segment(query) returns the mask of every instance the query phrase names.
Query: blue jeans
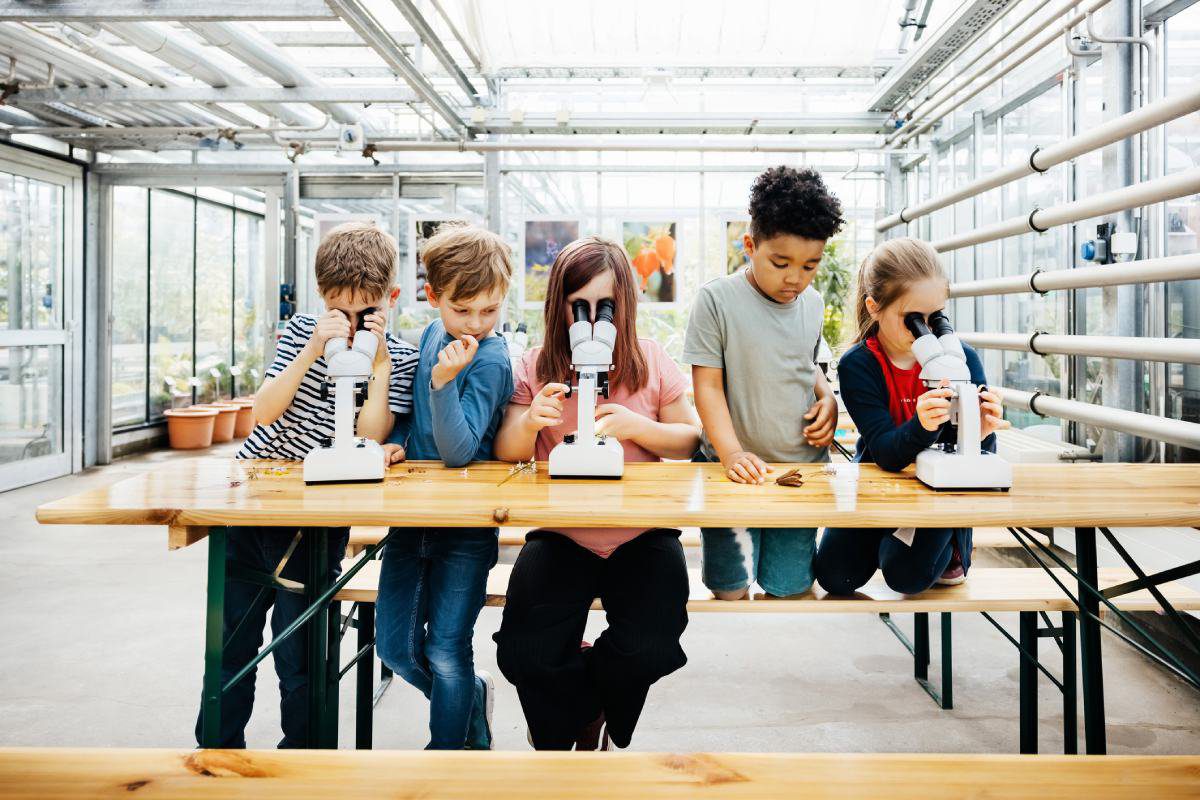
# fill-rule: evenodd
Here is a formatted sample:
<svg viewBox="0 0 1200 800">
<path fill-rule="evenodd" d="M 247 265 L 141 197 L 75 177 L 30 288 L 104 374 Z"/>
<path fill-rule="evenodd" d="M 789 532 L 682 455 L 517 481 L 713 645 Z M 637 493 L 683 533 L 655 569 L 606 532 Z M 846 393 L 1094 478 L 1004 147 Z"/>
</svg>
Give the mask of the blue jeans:
<svg viewBox="0 0 1200 800">
<path fill-rule="evenodd" d="M 487 575 L 498 558 L 498 528 L 394 528 L 384 550 L 377 606 L 376 643 L 381 660 L 430 700 L 430 741 L 427 749 L 462 749 L 465 745 L 475 697 L 475 678 L 472 642 L 473 628 L 485 600 Z"/>
<path fill-rule="evenodd" d="M 743 589 L 756 582 L 770 595 L 781 597 L 807 592 L 812 586 L 816 530 L 812 528 L 702 528 L 702 579 L 706 587 L 715 592 L 725 592 Z"/>
<path fill-rule="evenodd" d="M 954 545 L 958 546 L 964 569 L 969 569 L 972 546 L 972 528 L 917 528 L 911 546 L 893 536 L 895 529 L 845 528 L 827 528 L 823 536 L 814 563 L 816 579 L 827 592 L 838 595 L 851 594 L 869 581 L 877 569 L 881 569 L 886 583 L 894 591 L 904 594 L 918 594 L 930 588 L 944 572 L 952 558 Z"/>
<path fill-rule="evenodd" d="M 303 612 L 308 604 L 305 595 L 279 589 L 266 589 L 254 584 L 227 578 L 224 589 L 224 636 L 226 640 L 222 663 L 222 681 L 227 682 L 259 652 L 268 610 L 273 607 L 270 620 L 273 635 L 277 636 Z M 226 562 L 227 576 L 234 563 L 261 572 L 273 573 L 283 559 L 298 530 L 301 534 L 300 541 L 281 572 L 280 577 L 304 583 L 307 578 L 313 528 L 257 527 L 230 527 L 226 537 Z M 281 643 L 272 653 L 279 682 L 282 738 L 279 748 L 310 747 L 308 724 L 308 668 L 306 658 L 307 626 Z M 257 667 L 227 692 L 222 699 L 219 748 L 246 748 L 245 728 L 252 714 Z M 331 581 L 339 574 L 348 539 L 348 528 L 331 528 L 327 530 L 328 577 Z M 197 718 L 196 737 L 199 744 L 203 721 L 202 714 Z"/>
</svg>

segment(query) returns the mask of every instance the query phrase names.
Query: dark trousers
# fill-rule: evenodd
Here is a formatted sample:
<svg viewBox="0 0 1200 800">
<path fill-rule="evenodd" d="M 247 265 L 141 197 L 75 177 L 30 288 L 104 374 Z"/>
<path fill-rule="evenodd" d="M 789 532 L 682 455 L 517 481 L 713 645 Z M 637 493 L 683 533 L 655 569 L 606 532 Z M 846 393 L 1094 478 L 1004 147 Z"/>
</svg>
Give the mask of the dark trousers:
<svg viewBox="0 0 1200 800">
<path fill-rule="evenodd" d="M 604 713 L 610 738 L 618 747 L 628 746 L 651 684 L 685 665 L 686 657 L 678 642 L 687 624 L 688 575 L 678 530 L 655 529 L 624 544 L 605 560 L 560 534 L 547 531 L 531 532 L 513 567 L 501 628 L 495 636 L 499 668 L 516 687 L 536 750 L 570 750 L 580 729 Z M 590 605 L 597 596 L 602 601 L 609 626 L 584 653 L 580 647 Z"/>
<path fill-rule="evenodd" d="M 946 569 L 952 557 L 954 542 L 958 543 L 964 567 L 969 569 L 972 544 L 972 528 L 917 528 L 911 546 L 893 536 L 894 529 L 858 528 L 828 528 L 822 537 L 814 561 L 814 572 L 817 582 L 828 592 L 840 595 L 850 594 L 868 582 L 876 570 L 882 570 L 887 585 L 895 591 L 905 594 L 917 594 L 930 588 Z"/>
<path fill-rule="evenodd" d="M 257 654 L 261 646 L 268 609 L 272 609 L 271 630 L 276 637 L 306 609 L 307 602 L 304 594 L 233 580 L 226 578 L 225 588 L 222 679 L 226 683 Z M 226 558 L 227 576 L 235 563 L 260 572 L 275 573 L 298 531 L 303 535 L 279 576 L 302 584 L 307 581 L 312 528 L 264 527 L 235 527 L 228 530 Z M 272 652 L 279 682 L 282 737 L 279 748 L 301 748 L 309 746 L 308 711 L 308 668 L 306 653 L 308 631 L 306 627 L 297 631 Z M 252 714 L 257 667 L 223 695 L 221 709 L 220 748 L 246 748 L 245 728 Z M 330 581 L 340 573 L 348 538 L 348 528 L 329 528 L 327 538 Z M 199 743 L 203 720 L 201 713 L 196 723 L 196 736 Z"/>
</svg>

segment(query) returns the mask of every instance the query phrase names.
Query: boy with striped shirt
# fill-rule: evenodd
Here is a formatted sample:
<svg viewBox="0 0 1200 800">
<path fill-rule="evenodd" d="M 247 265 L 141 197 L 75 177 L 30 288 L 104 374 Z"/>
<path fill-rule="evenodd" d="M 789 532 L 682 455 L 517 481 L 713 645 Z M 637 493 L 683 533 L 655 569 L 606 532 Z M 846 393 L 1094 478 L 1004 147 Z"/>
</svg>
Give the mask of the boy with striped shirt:
<svg viewBox="0 0 1200 800">
<path fill-rule="evenodd" d="M 395 416 L 412 410 L 412 383 L 418 360 L 417 349 L 387 333 L 387 314 L 400 294 L 395 284 L 396 240 L 372 224 L 348 223 L 333 229 L 320 244 L 315 257 L 316 282 L 327 309 L 321 316 L 297 315 L 290 319 L 255 399 L 254 412 L 257 424 L 238 452 L 236 458 L 302 460 L 308 452 L 334 436 L 334 392 L 322 393 L 327 368 L 322 354 L 328 339 L 351 336 L 359 318 L 380 340 L 365 400 L 357 410 L 356 434 L 383 442 L 392 430 Z M 276 635 L 296 619 L 306 606 L 305 596 L 277 589 L 258 600 L 259 586 L 226 578 L 225 588 L 223 681 L 227 681 L 259 652 L 268 609 L 273 605 L 271 628 Z M 307 578 L 312 529 L 283 527 L 233 527 L 227 542 L 227 576 L 234 574 L 233 564 L 272 574 L 287 559 L 278 577 L 303 583 Z M 301 632 L 285 640 L 273 653 L 281 697 L 282 748 L 308 747 L 308 674 Z M 255 670 L 222 697 L 220 748 L 245 748 L 244 730 L 253 708 Z M 330 528 L 327 534 L 329 579 L 337 577 L 348 539 L 348 528 Z M 197 720 L 197 741 L 202 730 L 202 718 Z M 287 555 L 295 539 L 297 547 Z"/>
</svg>

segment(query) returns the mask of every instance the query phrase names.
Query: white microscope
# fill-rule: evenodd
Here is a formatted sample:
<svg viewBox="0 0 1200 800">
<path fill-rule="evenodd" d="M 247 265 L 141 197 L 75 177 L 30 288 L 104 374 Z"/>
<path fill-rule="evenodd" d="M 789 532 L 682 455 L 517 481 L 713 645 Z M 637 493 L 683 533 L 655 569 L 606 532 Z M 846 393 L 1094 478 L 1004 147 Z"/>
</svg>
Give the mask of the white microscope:
<svg viewBox="0 0 1200 800">
<path fill-rule="evenodd" d="M 304 479 L 306 484 L 326 483 L 378 482 L 383 480 L 386 466 L 383 450 L 376 441 L 354 435 L 357 384 L 370 380 L 378 341 L 377 337 L 363 327 L 363 320 L 373 309 L 361 311 L 352 342 L 345 338 L 329 339 L 324 350 L 327 377 L 322 387 L 323 396 L 328 390 L 328 382 L 333 380 L 335 395 L 335 439 L 313 450 L 304 458 Z"/>
<path fill-rule="evenodd" d="M 937 444 L 919 453 L 916 462 L 917 478 L 933 489 L 1009 489 L 1012 485 L 1012 469 L 1009 463 L 995 454 L 982 450 L 980 445 L 981 415 L 979 400 L 979 386 L 973 383 L 963 349 L 943 310 L 929 315 L 928 324 L 920 312 L 911 312 L 905 316 L 905 325 L 916 338 L 911 349 L 922 367 L 920 378 L 929 388 L 937 388 L 943 379 L 948 379 L 955 396 L 951 398 L 950 424 L 957 427 L 957 444 Z"/>
<path fill-rule="evenodd" d="M 597 304 L 595 324 L 590 322 L 590 304 L 585 300 L 576 300 L 572 306 L 574 321 L 569 330 L 569 337 L 572 350 L 571 365 L 577 376 L 578 385 L 572 389 L 577 395 L 577 430 L 552 449 L 549 458 L 549 473 L 552 478 L 619 478 L 623 475 L 624 461 L 623 447 L 616 438 L 595 435 L 596 396 L 598 392 L 609 398 L 608 372 L 611 368 L 617 332 L 612 322 L 615 308 L 612 299 L 602 299 Z"/>
</svg>

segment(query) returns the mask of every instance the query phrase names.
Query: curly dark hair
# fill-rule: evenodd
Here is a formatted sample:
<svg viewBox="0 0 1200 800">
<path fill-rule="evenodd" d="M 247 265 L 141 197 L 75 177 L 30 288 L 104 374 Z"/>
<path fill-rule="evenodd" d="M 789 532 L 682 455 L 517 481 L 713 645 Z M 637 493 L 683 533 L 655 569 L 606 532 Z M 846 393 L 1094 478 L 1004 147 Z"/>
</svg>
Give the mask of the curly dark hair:
<svg viewBox="0 0 1200 800">
<path fill-rule="evenodd" d="M 751 189 L 749 208 L 751 219 L 749 231 L 755 242 L 787 234 L 814 240 L 827 240 L 839 231 L 843 223 L 841 202 L 829 192 L 818 172 L 810 168 L 797 169 L 786 166 L 776 166 L 768 169 L 757 177 Z"/>
</svg>

